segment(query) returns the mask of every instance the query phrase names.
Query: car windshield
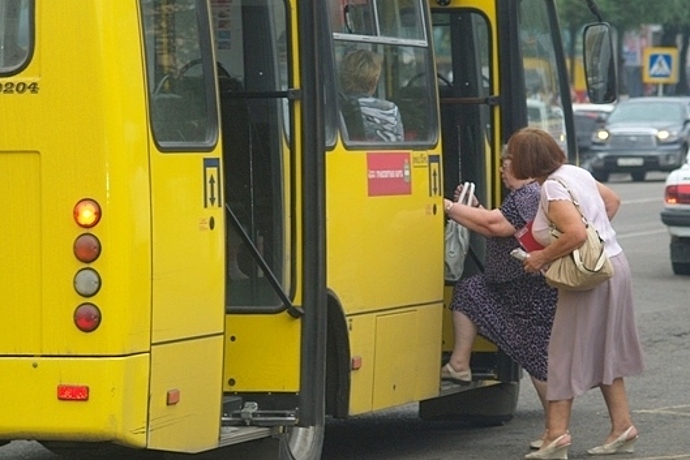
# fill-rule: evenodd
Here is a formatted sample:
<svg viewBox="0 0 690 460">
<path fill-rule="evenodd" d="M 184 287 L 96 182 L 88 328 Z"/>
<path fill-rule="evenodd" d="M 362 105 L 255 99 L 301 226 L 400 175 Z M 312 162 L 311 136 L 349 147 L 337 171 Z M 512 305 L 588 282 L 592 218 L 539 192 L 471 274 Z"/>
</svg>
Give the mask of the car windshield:
<svg viewBox="0 0 690 460">
<path fill-rule="evenodd" d="M 631 122 L 659 121 L 662 122 L 672 122 L 677 123 L 683 119 L 683 109 L 681 104 L 664 102 L 645 102 L 647 103 L 620 104 L 616 108 L 610 115 L 608 119 L 608 123 Z"/>
</svg>

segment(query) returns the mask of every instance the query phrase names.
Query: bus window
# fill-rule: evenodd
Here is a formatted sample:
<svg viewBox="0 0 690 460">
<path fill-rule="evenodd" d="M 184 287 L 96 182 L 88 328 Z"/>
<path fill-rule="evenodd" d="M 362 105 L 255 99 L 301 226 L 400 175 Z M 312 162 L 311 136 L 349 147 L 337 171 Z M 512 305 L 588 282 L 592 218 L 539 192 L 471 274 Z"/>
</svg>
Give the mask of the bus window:
<svg viewBox="0 0 690 460">
<path fill-rule="evenodd" d="M 199 33 L 208 28 L 207 19 L 196 6 L 196 0 L 142 0 L 142 6 L 146 51 L 146 61 L 152 130 L 155 140 L 162 150 L 206 150 L 215 143 L 217 128 L 212 62 L 201 57 L 211 55 L 210 38 Z"/>
<path fill-rule="evenodd" d="M 432 12 L 432 28 L 434 36 L 438 38 L 434 43 L 436 53 L 438 86 L 441 99 L 441 114 L 444 160 L 444 195 L 451 198 L 456 186 L 460 183 L 468 180 L 476 183 L 479 200 L 485 200 L 486 181 L 487 173 L 486 168 L 492 134 L 489 128 L 492 126 L 491 107 L 485 103 L 461 103 L 462 99 L 473 98 L 483 101 L 491 95 L 492 73 L 490 57 L 489 27 L 485 16 L 471 11 L 439 9 Z M 453 43 L 464 43 L 463 52 L 452 55 Z"/>
<path fill-rule="evenodd" d="M 0 75 L 6 75 L 14 73 L 24 67 L 27 62 L 32 44 L 33 38 L 31 35 L 32 25 L 30 19 L 33 8 L 33 0 L 2 0 L 0 3 Z"/>
<path fill-rule="evenodd" d="M 536 0 L 522 0 L 520 4 L 519 26 L 520 30 L 520 46 L 523 59 L 524 78 L 527 97 L 528 121 L 530 125 L 539 127 L 549 132 L 563 150 L 567 151 L 566 138 L 566 130 L 564 121 L 560 87 L 557 72 L 557 61 L 551 28 L 547 10 L 543 8 L 543 2 Z"/>
<path fill-rule="evenodd" d="M 330 4 L 330 22 L 333 39 L 333 52 L 339 84 L 338 89 L 342 136 L 347 145 L 373 144 L 382 147 L 414 142 L 429 144 L 436 142 L 436 96 L 433 91 L 434 85 L 434 74 L 428 38 L 424 32 L 424 10 L 418 0 L 363 0 L 344 2 L 332 0 Z M 370 82 L 365 85 L 352 83 L 355 79 L 357 65 L 362 73 L 370 73 L 376 67 L 375 78 L 368 77 Z"/>
<path fill-rule="evenodd" d="M 256 307 L 277 308 L 283 303 L 268 279 L 272 275 L 285 293 L 291 292 L 290 236 L 286 210 L 289 187 L 285 182 L 289 175 L 291 118 L 286 93 L 290 84 L 288 60 L 290 31 L 285 3 L 280 0 L 234 0 L 230 2 L 211 2 L 211 8 L 219 81 L 225 179 L 225 199 L 229 214 L 227 245 L 228 311 L 256 311 Z M 266 273 L 262 263 L 271 273 Z"/>
</svg>

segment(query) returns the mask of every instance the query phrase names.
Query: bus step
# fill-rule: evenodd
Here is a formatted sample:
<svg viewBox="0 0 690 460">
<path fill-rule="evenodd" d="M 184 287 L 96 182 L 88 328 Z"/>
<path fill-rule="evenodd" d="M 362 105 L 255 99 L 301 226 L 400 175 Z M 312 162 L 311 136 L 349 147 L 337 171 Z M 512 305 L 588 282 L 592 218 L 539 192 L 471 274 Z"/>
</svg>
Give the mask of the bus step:
<svg viewBox="0 0 690 460">
<path fill-rule="evenodd" d="M 252 426 L 263 427 L 286 426 L 292 426 L 296 424 L 297 419 L 294 413 L 290 413 L 270 411 L 255 411 L 249 418 L 240 411 L 222 417 L 222 426 Z"/>
<path fill-rule="evenodd" d="M 491 378 L 484 378 L 478 379 L 473 374 L 473 382 L 466 384 L 460 384 L 449 381 L 442 380 L 440 388 L 439 396 L 445 396 L 465 391 L 473 390 L 497 384 L 501 382 Z"/>
<path fill-rule="evenodd" d="M 296 422 L 296 416 L 294 411 L 278 410 L 260 410 L 258 402 L 250 401 L 244 402 L 240 408 L 234 400 L 230 403 L 224 405 L 224 411 L 222 421 L 222 426 L 260 426 L 264 427 L 283 426 L 293 426 Z M 232 405 L 236 405 L 239 409 L 231 410 L 226 410 Z"/>
<path fill-rule="evenodd" d="M 219 441 L 219 447 L 224 447 L 245 442 L 278 435 L 281 430 L 277 427 L 263 427 L 247 426 L 243 427 L 227 426 L 222 426 Z"/>
</svg>

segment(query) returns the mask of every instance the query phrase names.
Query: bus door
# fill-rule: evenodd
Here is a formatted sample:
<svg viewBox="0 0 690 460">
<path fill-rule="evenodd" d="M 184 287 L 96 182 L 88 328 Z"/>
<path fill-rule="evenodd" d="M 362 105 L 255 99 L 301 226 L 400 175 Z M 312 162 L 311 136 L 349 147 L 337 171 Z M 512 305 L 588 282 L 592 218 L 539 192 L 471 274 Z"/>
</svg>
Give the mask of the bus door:
<svg viewBox="0 0 690 460">
<path fill-rule="evenodd" d="M 349 368 L 349 356 L 345 355 L 346 366 L 340 373 L 340 390 L 349 397 L 343 401 L 346 414 L 363 413 L 434 396 L 439 392 L 440 336 L 442 309 L 442 243 L 443 211 L 441 207 L 442 190 L 436 83 L 428 24 L 428 4 L 418 0 L 328 0 L 329 11 L 331 72 L 327 121 L 337 129 L 328 130 L 326 162 L 328 287 L 332 295 L 328 322 L 343 324 L 344 341 L 333 345 L 336 350 L 345 350 L 363 364 L 356 371 Z M 328 337 L 341 337 L 329 329 Z M 417 369 L 414 376 L 409 375 L 409 368 Z"/>
<path fill-rule="evenodd" d="M 493 2 L 481 2 L 482 10 L 473 7 L 475 2 L 454 2 L 447 8 L 432 8 L 432 26 L 434 37 L 441 116 L 444 159 L 444 196 L 453 198 L 455 188 L 466 180 L 476 183 L 476 196 L 486 206 L 497 206 L 500 202 L 502 186 L 496 157 L 500 148 L 496 143 L 500 117 L 496 41 L 497 27 Z M 487 379 L 514 380 L 516 370 L 507 357 L 497 351 L 496 347 L 480 337 L 476 340 L 472 360 L 473 375 Z M 473 233 L 463 275 L 467 277 L 482 272 L 485 252 L 485 238 Z M 451 351 L 453 342 L 453 331 L 451 314 L 447 309 L 444 319 L 444 352 Z M 450 302 L 450 285 L 446 297 L 446 302 Z"/>
<path fill-rule="evenodd" d="M 224 331 L 224 229 L 223 182 L 214 62 L 208 10 L 205 3 L 194 0 L 142 0 L 140 4 L 151 129 L 150 150 L 152 273 L 152 320 L 150 426 L 148 437 L 148 448 L 196 452 L 217 446 L 220 429 L 220 416 Z"/>
<path fill-rule="evenodd" d="M 432 22 L 441 108 L 445 195 L 451 198 L 457 184 L 467 180 L 476 182 L 478 199 L 487 206 L 499 207 L 505 192 L 499 171 L 501 149 L 513 132 L 529 123 L 541 123 L 572 156 L 574 152 L 567 134 L 573 131 L 567 80 L 554 4 L 552 0 L 453 0 L 445 7 L 432 7 Z M 473 374 L 508 381 L 517 380 L 517 367 L 491 344 L 480 338 L 476 342 L 472 362 Z M 485 252 L 483 238 L 473 235 L 463 277 L 480 272 Z M 449 314 L 444 323 L 444 350 L 452 345 L 452 325 Z"/>
<path fill-rule="evenodd" d="M 555 3 L 551 0 L 521 0 L 517 2 L 498 2 L 498 22 L 505 25 L 509 33 L 498 37 L 503 52 L 500 60 L 501 110 L 501 142 L 505 143 L 512 133 L 518 129 L 527 125 L 539 127 L 549 132 L 566 154 L 570 162 L 576 163 L 578 159 L 575 142 L 574 120 L 572 110 L 570 87 L 565 55 L 563 50 Z"/>
<path fill-rule="evenodd" d="M 300 96 L 294 90 L 293 60 L 297 62 L 291 21 L 295 20 L 284 0 L 237 0 L 230 2 L 211 2 L 211 18 L 213 29 L 220 105 L 223 151 L 224 200 L 226 223 L 225 329 L 226 333 L 223 385 L 225 395 L 224 424 L 269 426 L 294 424 L 300 386 L 300 339 L 302 310 L 296 306 L 300 300 L 298 272 L 301 268 L 299 226 L 299 156 L 296 152 L 298 128 L 293 122 L 294 100 Z"/>
</svg>

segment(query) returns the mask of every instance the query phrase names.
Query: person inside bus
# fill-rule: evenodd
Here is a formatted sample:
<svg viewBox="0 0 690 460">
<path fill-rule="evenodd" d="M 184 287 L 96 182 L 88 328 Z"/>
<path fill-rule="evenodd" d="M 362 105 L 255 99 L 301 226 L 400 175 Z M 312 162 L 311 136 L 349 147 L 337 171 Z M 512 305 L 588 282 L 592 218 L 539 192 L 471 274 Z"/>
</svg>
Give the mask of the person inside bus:
<svg viewBox="0 0 690 460">
<path fill-rule="evenodd" d="M 441 379 L 463 384 L 473 381 L 470 366 L 471 351 L 477 334 L 487 338 L 520 365 L 530 376 L 544 410 L 546 411 L 547 350 L 557 301 L 557 290 L 549 287 L 540 273 L 525 273 L 520 261 L 509 254 L 521 245 L 514 234 L 533 220 L 537 212 L 540 196 L 540 185 L 531 179 L 518 180 L 509 172 L 510 160 L 506 158 L 504 152 L 500 169 L 502 179 L 509 192 L 499 209 L 485 209 L 473 198 L 474 206 L 464 205 L 445 199 L 446 215 L 467 228 L 486 237 L 486 260 L 484 272 L 458 281 L 455 286 L 450 306 L 453 315 L 454 335 L 454 344 L 450 360 L 441 370 Z M 529 444 L 534 449 L 541 447 L 542 442 L 540 438 Z M 455 202 L 459 199 L 461 184 L 455 191 Z"/>
<path fill-rule="evenodd" d="M 548 350 L 547 417 L 547 434 L 541 450 L 527 455 L 528 459 L 567 458 L 567 451 L 572 442 L 569 427 L 573 399 L 598 386 L 606 404 L 611 426 L 602 444 L 587 451 L 590 456 L 632 452 L 639 434 L 631 418 L 624 378 L 644 371 L 643 354 L 635 319 L 630 268 L 610 221 L 617 214 L 621 199 L 612 189 L 596 181 L 588 171 L 578 166 L 566 164 L 566 156 L 548 132 L 534 128 L 523 128 L 512 136 L 508 143 L 508 154 L 511 159 L 512 174 L 517 178 L 533 177 L 541 186 L 540 205 L 531 230 L 534 238 L 545 247 L 531 252 L 522 262 L 527 273 L 537 274 L 557 258 L 567 255 L 582 244 L 587 234 L 582 215 L 594 226 L 605 242 L 604 248 L 614 268 L 614 277 L 586 291 L 571 291 L 559 289 L 557 306 Z M 552 225 L 562 231 L 558 239 L 551 241 L 550 230 Z M 575 206 L 572 196 L 577 197 L 579 208 Z"/>
<path fill-rule="evenodd" d="M 358 49 L 345 55 L 340 65 L 340 84 L 342 111 L 349 137 L 354 140 L 394 142 L 401 142 L 404 138 L 404 130 L 401 116 L 398 106 L 393 102 L 375 97 L 374 94 L 377 88 L 382 69 L 383 58 L 378 54 L 369 50 Z"/>
</svg>

